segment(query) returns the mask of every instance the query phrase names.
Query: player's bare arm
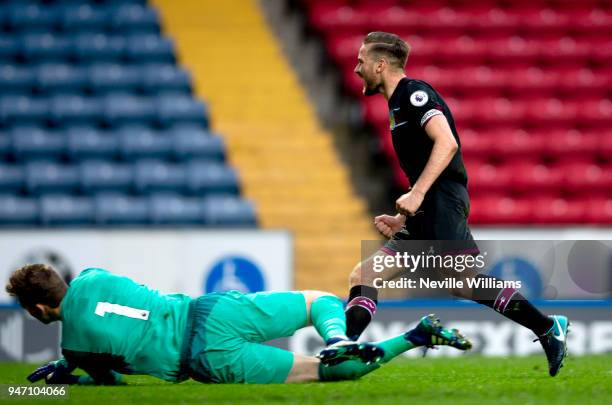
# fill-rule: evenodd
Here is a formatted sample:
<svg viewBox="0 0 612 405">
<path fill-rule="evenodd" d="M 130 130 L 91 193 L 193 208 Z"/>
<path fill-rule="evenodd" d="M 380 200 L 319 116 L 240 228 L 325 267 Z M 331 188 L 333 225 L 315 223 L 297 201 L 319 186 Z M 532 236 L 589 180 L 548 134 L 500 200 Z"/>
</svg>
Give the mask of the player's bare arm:
<svg viewBox="0 0 612 405">
<path fill-rule="evenodd" d="M 415 215 L 422 203 L 426 193 L 428 192 L 432 185 L 446 168 L 458 149 L 458 145 L 445 116 L 441 114 L 432 117 L 426 125 L 425 130 L 430 139 L 434 142 L 433 149 L 426 165 L 423 171 L 414 185 L 409 192 L 403 195 L 396 200 L 396 208 L 400 214 L 411 216 Z"/>
</svg>

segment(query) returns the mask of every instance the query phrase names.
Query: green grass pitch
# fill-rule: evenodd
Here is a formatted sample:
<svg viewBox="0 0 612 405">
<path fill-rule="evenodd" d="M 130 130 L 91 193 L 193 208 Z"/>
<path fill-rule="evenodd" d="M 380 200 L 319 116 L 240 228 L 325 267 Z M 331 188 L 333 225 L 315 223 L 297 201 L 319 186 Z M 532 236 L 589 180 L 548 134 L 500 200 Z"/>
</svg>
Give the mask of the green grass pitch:
<svg viewBox="0 0 612 405">
<path fill-rule="evenodd" d="M 612 404 L 612 355 L 569 358 L 558 376 L 554 378 L 548 376 L 544 356 L 520 358 L 486 358 L 475 356 L 448 359 L 440 358 L 403 359 L 394 361 L 360 380 L 347 382 L 286 385 L 224 385 L 202 384 L 190 381 L 179 384 L 166 383 L 146 376 L 130 376 L 126 378 L 129 385 L 120 387 L 71 387 L 70 402 L 115 405 L 126 403 L 148 404 L 187 403 L 199 404 L 238 403 L 315 403 L 319 405 L 327 403 L 350 404 L 462 404 Z M 21 364 L 5 363 L 0 365 L 0 384 L 26 384 L 25 376 L 36 366 Z M 39 399 L 31 402 L 36 403 L 52 402 L 56 404 L 64 401 L 43 401 Z"/>
</svg>

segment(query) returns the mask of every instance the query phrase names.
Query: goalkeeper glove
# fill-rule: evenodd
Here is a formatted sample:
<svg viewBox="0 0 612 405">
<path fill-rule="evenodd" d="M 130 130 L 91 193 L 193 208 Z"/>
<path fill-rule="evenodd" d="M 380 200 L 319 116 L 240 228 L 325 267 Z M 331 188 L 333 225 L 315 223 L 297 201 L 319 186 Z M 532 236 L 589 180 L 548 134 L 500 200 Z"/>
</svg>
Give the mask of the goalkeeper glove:
<svg viewBox="0 0 612 405">
<path fill-rule="evenodd" d="M 48 363 L 38 368 L 26 378 L 32 383 L 38 381 L 44 378 L 47 384 L 77 384 L 79 381 L 79 377 L 71 374 L 75 367 L 71 367 L 63 357 L 62 359 Z"/>
</svg>

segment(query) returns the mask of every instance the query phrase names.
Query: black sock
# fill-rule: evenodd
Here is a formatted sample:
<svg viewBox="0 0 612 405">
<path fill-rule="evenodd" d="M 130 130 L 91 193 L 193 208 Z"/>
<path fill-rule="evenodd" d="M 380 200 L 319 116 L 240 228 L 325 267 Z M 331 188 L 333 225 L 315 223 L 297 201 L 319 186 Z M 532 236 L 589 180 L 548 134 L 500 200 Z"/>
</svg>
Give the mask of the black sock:
<svg viewBox="0 0 612 405">
<path fill-rule="evenodd" d="M 352 340 L 357 340 L 370 322 L 376 310 L 378 292 L 376 288 L 363 285 L 360 285 L 350 288 L 348 303 L 345 311 L 347 326 L 347 336 Z"/>
<path fill-rule="evenodd" d="M 473 290 L 472 297 L 474 301 L 487 306 L 493 309 L 508 318 L 530 329 L 538 336 L 542 335 L 548 331 L 552 326 L 554 321 L 534 307 L 525 297 L 516 290 L 512 288 L 497 288 L 478 288 Z M 484 275 L 478 275 L 477 278 L 487 279 L 498 280 L 496 278 Z"/>
</svg>

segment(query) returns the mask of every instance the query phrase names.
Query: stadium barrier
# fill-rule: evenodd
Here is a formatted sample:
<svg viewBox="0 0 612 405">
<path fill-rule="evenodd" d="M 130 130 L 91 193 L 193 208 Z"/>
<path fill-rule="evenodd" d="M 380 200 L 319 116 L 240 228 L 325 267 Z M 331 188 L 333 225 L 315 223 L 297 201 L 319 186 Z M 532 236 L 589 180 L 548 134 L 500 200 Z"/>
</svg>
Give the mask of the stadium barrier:
<svg viewBox="0 0 612 405">
<path fill-rule="evenodd" d="M 525 356 L 543 352 L 540 344 L 532 341 L 537 337 L 531 331 L 506 319 L 485 307 L 471 302 L 447 300 L 409 300 L 405 301 L 384 301 L 380 303 L 375 319 L 362 335 L 361 340 L 368 341 L 378 341 L 410 330 L 422 316 L 431 313 L 438 315 L 447 327 L 458 329 L 473 342 L 474 347 L 467 355 L 479 354 L 492 357 L 515 356 Z M 610 315 L 612 308 L 612 300 L 588 301 L 552 301 L 538 300 L 534 303 L 545 312 L 551 314 L 563 314 L 569 317 L 571 324 L 568 336 L 568 351 L 573 356 L 608 353 L 612 352 L 612 322 Z M 289 339 L 274 343 L 301 354 L 312 354 L 323 348 L 322 342 L 313 327 L 309 327 L 298 332 Z M 449 347 L 441 347 L 437 350 L 429 350 L 426 356 L 437 357 L 455 357 L 467 354 Z M 410 351 L 403 354 L 407 357 L 420 357 L 423 353 L 419 351 Z"/>
<path fill-rule="evenodd" d="M 477 304 L 462 301 L 440 300 L 412 300 L 408 301 L 382 301 L 375 319 L 362 336 L 362 340 L 376 341 L 402 333 L 412 328 L 418 319 L 425 314 L 434 313 L 440 317 L 448 327 L 456 327 L 472 340 L 474 347 L 467 355 L 478 354 L 489 357 L 521 356 L 542 353 L 541 345 L 533 342 L 535 335 L 530 331 Z M 0 308 L 0 361 L 20 361 L 36 363 L 59 357 L 60 328 L 58 324 L 44 325 L 36 321 L 15 305 L 5 305 Z M 568 351 L 573 356 L 612 353 L 612 322 L 609 315 L 612 308 L 612 300 L 596 301 L 535 301 L 537 305 L 549 314 L 566 314 L 572 323 L 568 335 Z M 292 337 L 271 342 L 271 344 L 306 355 L 313 355 L 323 348 L 323 343 L 313 326 L 299 331 Z M 465 354 L 450 347 L 440 347 L 439 350 L 428 350 L 427 357 L 457 357 Z M 419 357 L 423 353 L 419 351 L 408 351 L 405 357 Z"/>
<path fill-rule="evenodd" d="M 13 270 L 24 264 L 40 262 L 51 264 L 68 279 L 74 277 L 84 268 L 97 267 L 108 269 L 115 273 L 127 276 L 165 293 L 178 292 L 198 296 L 209 291 L 235 289 L 244 291 L 287 290 L 293 288 L 293 243 L 290 234 L 284 231 L 232 230 L 153 229 L 129 230 L 62 230 L 15 230 L 0 232 L 0 278 L 6 281 Z M 3 289 L 0 293 L 0 304 L 13 302 Z"/>
</svg>

